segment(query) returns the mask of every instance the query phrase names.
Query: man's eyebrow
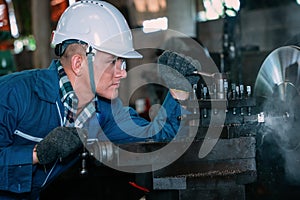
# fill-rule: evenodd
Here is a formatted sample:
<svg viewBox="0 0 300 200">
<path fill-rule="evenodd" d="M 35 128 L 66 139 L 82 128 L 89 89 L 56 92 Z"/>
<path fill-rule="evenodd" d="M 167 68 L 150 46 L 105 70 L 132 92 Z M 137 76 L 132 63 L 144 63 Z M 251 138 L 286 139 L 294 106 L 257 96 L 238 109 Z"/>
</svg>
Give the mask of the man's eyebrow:
<svg viewBox="0 0 300 200">
<path fill-rule="evenodd" d="M 117 58 L 117 56 L 111 55 L 109 55 L 108 59 L 109 59 L 113 60 Z"/>
</svg>

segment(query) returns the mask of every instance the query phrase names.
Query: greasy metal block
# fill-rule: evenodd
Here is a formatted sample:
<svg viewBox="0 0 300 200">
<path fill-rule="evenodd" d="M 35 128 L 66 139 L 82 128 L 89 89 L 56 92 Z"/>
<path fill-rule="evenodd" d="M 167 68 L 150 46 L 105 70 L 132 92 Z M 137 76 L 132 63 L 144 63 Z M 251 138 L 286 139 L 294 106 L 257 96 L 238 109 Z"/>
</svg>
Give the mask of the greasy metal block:
<svg viewBox="0 0 300 200">
<path fill-rule="evenodd" d="M 200 142 L 194 142 L 185 154 L 179 159 L 175 162 L 168 166 L 160 170 L 155 171 L 153 176 L 156 178 L 171 177 L 183 177 L 195 179 L 202 179 L 206 177 L 213 178 L 222 178 L 226 177 L 231 178 L 240 183 L 240 184 L 244 184 L 254 182 L 256 178 L 255 139 L 256 138 L 250 137 L 240 137 L 242 138 L 226 139 L 219 139 L 216 145 L 210 153 L 206 157 L 199 159 L 197 155 L 201 144 Z"/>
<path fill-rule="evenodd" d="M 153 178 L 153 189 L 156 190 L 163 190 L 167 189 L 172 190 L 180 190 L 187 189 L 186 177 L 167 177 L 163 178 Z"/>
<path fill-rule="evenodd" d="M 223 159 L 253 158 L 255 157 L 256 147 L 256 141 L 254 137 L 239 137 L 241 138 L 225 139 L 220 139 L 216 145 L 208 155 L 203 159 L 210 160 L 216 160 L 220 159 L 225 160 Z"/>
<path fill-rule="evenodd" d="M 245 186 L 241 185 L 226 183 L 227 184 L 222 186 L 218 186 L 214 185 L 213 187 L 204 188 L 200 189 L 194 189 L 180 190 L 179 193 L 179 199 L 181 200 L 202 199 L 208 200 L 223 199 L 233 199 L 244 200 L 245 198 Z"/>
<path fill-rule="evenodd" d="M 238 137 L 240 138 L 224 139 L 219 139 L 215 146 L 213 148 L 211 152 L 205 157 L 201 159 L 200 160 L 198 156 L 200 147 L 201 147 L 203 140 L 196 141 L 192 143 L 192 144 L 186 152 L 180 159 L 184 162 L 189 162 L 194 161 L 201 162 L 209 160 L 215 161 L 219 160 L 240 159 L 251 158 L 255 158 L 256 154 L 256 139 L 253 137 Z"/>
<path fill-rule="evenodd" d="M 241 174 L 244 178 L 244 182 L 252 182 L 256 177 L 256 166 L 255 159 L 239 159 L 237 160 L 227 160 L 216 162 L 210 161 L 212 162 L 197 162 L 181 163 L 177 162 L 172 164 L 165 168 L 154 172 L 154 177 L 179 177 L 198 178 L 211 177 L 209 178 L 218 177 L 231 177 L 237 180 Z"/>
</svg>

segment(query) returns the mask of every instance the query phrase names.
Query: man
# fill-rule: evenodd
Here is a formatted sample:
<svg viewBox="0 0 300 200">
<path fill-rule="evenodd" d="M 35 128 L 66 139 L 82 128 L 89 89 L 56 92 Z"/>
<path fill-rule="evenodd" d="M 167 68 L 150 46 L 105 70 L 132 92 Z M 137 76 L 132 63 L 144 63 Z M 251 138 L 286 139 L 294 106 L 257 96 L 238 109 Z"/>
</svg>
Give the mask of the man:
<svg viewBox="0 0 300 200">
<path fill-rule="evenodd" d="M 188 92 L 180 91 L 174 86 L 163 105 L 167 111 L 151 123 L 139 117 L 131 108 L 124 108 L 117 97 L 120 80 L 126 77 L 126 67 L 125 58 L 142 58 L 140 54 L 133 49 L 131 32 L 122 14 L 114 7 L 107 2 L 97 1 L 84 1 L 75 3 L 64 12 L 54 32 L 52 43 L 55 47 L 55 53 L 61 58 L 53 61 L 48 69 L 40 69 L 25 71 L 4 76 L 0 78 L 0 91 L 1 95 L 0 114 L 0 199 L 37 199 L 40 191 L 56 177 L 75 163 L 79 158 L 78 153 L 82 148 L 82 141 L 89 133 L 87 128 L 92 119 L 96 119 L 107 138 L 114 142 L 131 142 L 144 140 L 149 138 L 157 140 L 172 138 L 176 133 L 180 124 L 181 106 L 175 99 L 183 100 L 188 98 Z M 192 71 L 196 70 L 195 65 L 191 65 L 190 60 L 175 53 L 167 52 L 160 60 L 162 65 L 171 65 L 175 63 L 185 63 L 185 69 Z M 127 122 L 132 121 L 139 125 L 139 129 L 134 131 Z M 163 117 L 169 118 L 165 124 L 160 124 Z M 133 136 L 127 131 L 133 131 Z"/>
</svg>

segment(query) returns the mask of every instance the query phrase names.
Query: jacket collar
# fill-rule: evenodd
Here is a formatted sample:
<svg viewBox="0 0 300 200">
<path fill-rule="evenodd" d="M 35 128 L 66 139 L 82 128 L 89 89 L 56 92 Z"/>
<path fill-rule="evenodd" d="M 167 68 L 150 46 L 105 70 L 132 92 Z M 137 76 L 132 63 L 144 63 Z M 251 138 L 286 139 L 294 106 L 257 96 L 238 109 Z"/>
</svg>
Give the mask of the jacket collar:
<svg viewBox="0 0 300 200">
<path fill-rule="evenodd" d="M 36 91 L 40 99 L 53 103 L 55 103 L 59 98 L 59 79 L 56 65 L 55 63 L 60 61 L 56 60 L 53 60 L 47 70 L 41 70 L 39 74 L 38 72 L 36 75 L 37 76 L 36 79 L 35 91 Z"/>
</svg>

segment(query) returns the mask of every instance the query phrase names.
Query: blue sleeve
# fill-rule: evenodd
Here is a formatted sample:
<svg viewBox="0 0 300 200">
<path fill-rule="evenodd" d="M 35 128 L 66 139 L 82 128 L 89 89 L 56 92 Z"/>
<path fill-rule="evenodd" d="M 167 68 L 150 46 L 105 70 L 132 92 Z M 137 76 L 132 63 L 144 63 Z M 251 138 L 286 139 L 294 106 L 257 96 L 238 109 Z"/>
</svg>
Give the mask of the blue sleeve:
<svg viewBox="0 0 300 200">
<path fill-rule="evenodd" d="M 3 83 L 0 89 L 1 97 L 0 108 L 0 190 L 5 190 L 19 193 L 24 192 L 28 192 L 31 190 L 32 176 L 32 153 L 33 145 L 31 144 L 15 145 L 13 133 L 17 126 L 18 120 L 22 114 L 22 107 L 16 102 L 22 102 L 22 100 L 16 91 L 12 88 L 6 87 Z M 5 92 L 1 92 L 1 91 L 5 90 Z"/>
<path fill-rule="evenodd" d="M 179 103 L 168 93 L 165 99 L 163 104 L 155 118 L 150 122 L 143 118 L 139 116 L 137 112 L 133 108 L 123 106 L 121 100 L 117 99 L 110 102 L 103 101 L 99 99 L 98 102 L 98 118 L 101 128 L 109 140 L 115 143 L 125 143 L 145 141 L 150 139 L 156 141 L 162 141 L 171 140 L 175 136 L 179 129 L 182 121 L 179 120 L 179 116 L 182 114 L 183 110 Z"/>
</svg>

